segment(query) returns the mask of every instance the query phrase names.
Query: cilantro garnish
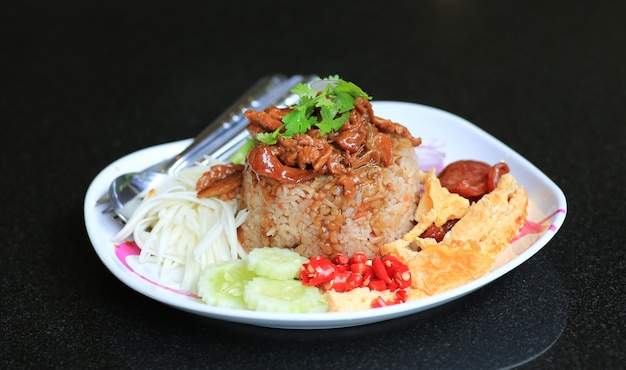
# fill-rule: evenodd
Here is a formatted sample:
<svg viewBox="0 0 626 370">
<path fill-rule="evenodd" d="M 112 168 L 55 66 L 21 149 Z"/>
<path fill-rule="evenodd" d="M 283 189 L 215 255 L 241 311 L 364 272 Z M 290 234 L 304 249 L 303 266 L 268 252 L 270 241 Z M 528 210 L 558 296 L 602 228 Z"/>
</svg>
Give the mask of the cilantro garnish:
<svg viewBox="0 0 626 370">
<path fill-rule="evenodd" d="M 295 86 L 291 91 L 299 96 L 299 104 L 290 107 L 294 110 L 282 118 L 283 125 L 273 132 L 258 134 L 257 139 L 265 144 L 272 145 L 276 143 L 279 135 L 283 137 L 292 137 L 296 134 L 306 132 L 315 126 L 319 129 L 322 136 L 332 131 L 339 130 L 349 118 L 349 113 L 354 107 L 354 100 L 358 96 L 369 100 L 373 99 L 354 83 L 342 80 L 337 74 L 324 79 L 318 80 L 309 85 L 301 83 Z M 319 107 L 320 122 L 314 112 Z"/>
</svg>

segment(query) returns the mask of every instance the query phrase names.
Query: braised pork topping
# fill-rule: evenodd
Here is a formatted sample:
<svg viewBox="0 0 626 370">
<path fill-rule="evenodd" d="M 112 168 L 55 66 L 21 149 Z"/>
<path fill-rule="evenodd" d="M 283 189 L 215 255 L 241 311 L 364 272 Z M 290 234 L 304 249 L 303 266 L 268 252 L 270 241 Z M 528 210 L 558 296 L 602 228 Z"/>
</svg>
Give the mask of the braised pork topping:
<svg viewBox="0 0 626 370">
<path fill-rule="evenodd" d="M 351 111 L 348 119 L 339 130 L 321 136 L 319 129 L 313 128 L 301 134 L 296 134 L 291 137 L 277 136 L 277 144 L 271 145 L 260 143 L 251 149 L 248 155 L 248 163 L 257 175 L 271 178 L 284 183 L 296 183 L 310 180 L 321 175 L 335 175 L 340 177 L 349 196 L 352 188 L 359 183 L 358 176 L 354 170 L 368 165 L 389 166 L 393 160 L 393 142 L 389 135 L 396 135 L 408 138 L 415 147 L 421 143 L 421 139 L 413 137 L 405 126 L 375 116 L 370 102 L 366 99 L 358 97 L 355 100 L 355 108 Z M 280 128 L 281 118 L 291 112 L 291 108 L 281 108 L 271 107 L 262 112 L 249 110 L 244 113 L 249 122 L 248 130 L 254 139 L 260 133 L 273 132 Z"/>
</svg>

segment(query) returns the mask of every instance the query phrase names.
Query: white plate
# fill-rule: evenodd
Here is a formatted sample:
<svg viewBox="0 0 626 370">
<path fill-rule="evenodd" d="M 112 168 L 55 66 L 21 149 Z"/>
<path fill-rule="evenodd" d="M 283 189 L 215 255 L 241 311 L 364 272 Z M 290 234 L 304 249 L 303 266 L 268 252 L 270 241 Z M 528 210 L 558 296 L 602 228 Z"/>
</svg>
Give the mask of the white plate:
<svg viewBox="0 0 626 370">
<path fill-rule="evenodd" d="M 410 103 L 380 101 L 373 104 L 377 116 L 391 119 L 408 127 L 413 134 L 423 139 L 423 144 L 417 148 L 422 167 L 440 166 L 461 159 L 473 159 L 493 164 L 501 160 L 506 161 L 517 180 L 527 190 L 530 200 L 528 220 L 535 226 L 542 225 L 541 231 L 519 238 L 502 255 L 497 262 L 497 266 L 488 274 L 460 287 L 426 298 L 397 305 L 353 312 L 292 314 L 260 312 L 220 308 L 206 305 L 200 299 L 176 290 L 150 277 L 150 269 L 140 266 L 130 258 L 118 257 L 118 249 L 110 240 L 120 228 L 120 224 L 102 211 L 104 207 L 96 204 L 97 199 L 105 192 L 112 179 L 125 172 L 140 170 L 163 159 L 169 158 L 183 150 L 191 141 L 185 140 L 151 147 L 130 154 L 112 163 L 96 176 L 87 191 L 84 205 L 85 221 L 88 234 L 96 252 L 107 268 L 121 281 L 138 292 L 155 300 L 185 311 L 218 319 L 260 326 L 299 329 L 316 329 L 354 326 L 387 320 L 423 311 L 459 298 L 493 281 L 526 261 L 548 243 L 564 222 L 566 214 L 566 200 L 561 190 L 544 174 L 532 164 L 504 144 L 462 118 L 436 108 Z"/>
</svg>

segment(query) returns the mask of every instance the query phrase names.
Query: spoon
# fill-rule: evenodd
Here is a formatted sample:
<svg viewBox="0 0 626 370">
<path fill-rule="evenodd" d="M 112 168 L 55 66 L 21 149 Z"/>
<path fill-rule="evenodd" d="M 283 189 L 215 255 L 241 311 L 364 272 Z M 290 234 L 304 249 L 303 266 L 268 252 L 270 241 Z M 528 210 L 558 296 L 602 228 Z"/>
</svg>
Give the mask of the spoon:
<svg viewBox="0 0 626 370">
<path fill-rule="evenodd" d="M 206 155 L 211 155 L 217 159 L 225 160 L 248 140 L 249 136 L 245 129 L 248 123 L 243 114 L 247 109 L 261 110 L 268 106 L 283 104 L 290 105 L 293 95 L 289 92 L 297 83 L 307 83 L 312 81 L 318 76 L 307 76 L 297 75 L 287 78 L 281 75 L 273 75 L 262 78 L 245 93 L 232 105 L 195 137 L 192 143 L 184 150 L 173 158 L 158 163 L 139 172 L 126 173 L 114 179 L 110 185 L 108 192 L 99 199 L 98 203 L 110 201 L 111 205 L 104 212 L 114 211 L 121 221 L 127 222 L 142 201 L 142 192 L 152 188 L 169 175 L 177 172 L 196 163 Z"/>
</svg>

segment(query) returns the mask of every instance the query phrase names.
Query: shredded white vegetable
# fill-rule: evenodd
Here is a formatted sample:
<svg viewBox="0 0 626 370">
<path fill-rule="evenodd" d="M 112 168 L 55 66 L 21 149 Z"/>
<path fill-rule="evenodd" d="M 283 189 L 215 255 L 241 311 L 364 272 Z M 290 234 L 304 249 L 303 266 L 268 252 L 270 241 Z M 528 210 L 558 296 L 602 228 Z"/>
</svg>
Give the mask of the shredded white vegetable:
<svg viewBox="0 0 626 370">
<path fill-rule="evenodd" d="M 244 258 L 246 254 L 237 237 L 237 229 L 244 221 L 248 214 L 247 210 L 237 210 L 237 200 L 223 201 L 216 197 L 199 199 L 195 190 L 196 182 L 204 172 L 208 171 L 212 163 L 196 165 L 170 176 L 147 196 L 126 224 L 113 239 L 114 243 L 133 239 L 141 251 L 139 258 L 140 263 L 149 262 L 156 263 L 160 269 L 160 279 L 170 280 L 173 269 L 184 268 L 180 289 L 193 293 L 197 292 L 197 282 L 203 268 L 208 264 L 240 258 Z"/>
</svg>

